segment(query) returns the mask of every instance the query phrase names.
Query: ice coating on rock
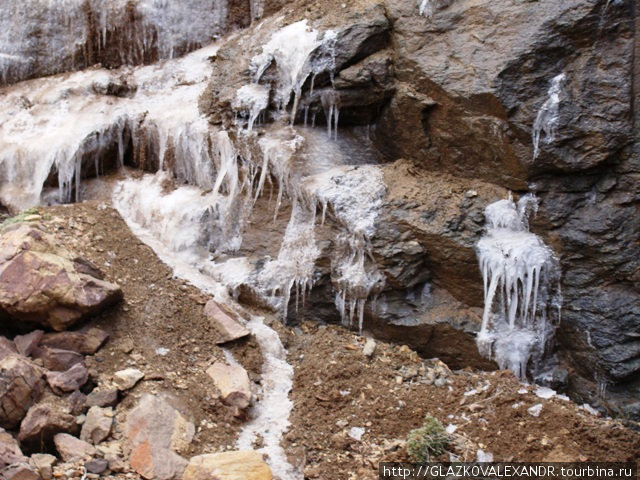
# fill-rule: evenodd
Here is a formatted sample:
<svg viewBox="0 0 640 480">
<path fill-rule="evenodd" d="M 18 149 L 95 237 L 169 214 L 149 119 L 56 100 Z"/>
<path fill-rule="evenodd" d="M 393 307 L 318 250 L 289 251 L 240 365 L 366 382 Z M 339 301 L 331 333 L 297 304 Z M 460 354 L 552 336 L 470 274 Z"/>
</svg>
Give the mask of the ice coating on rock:
<svg viewBox="0 0 640 480">
<path fill-rule="evenodd" d="M 247 124 L 247 129 L 251 131 L 259 115 L 267 108 L 269 101 L 269 91 L 266 87 L 256 84 L 250 84 L 242 87 L 237 91 L 236 98 L 233 106 L 236 111 L 240 112 L 243 117 L 248 117 Z"/>
<path fill-rule="evenodd" d="M 100 172 L 99 160 L 113 144 L 118 146 L 118 162 L 122 165 L 125 143 L 132 142 L 134 156 L 143 155 L 146 145 L 141 140 L 152 142 L 151 149 L 155 152 L 161 167 L 170 148 L 174 162 L 173 168 L 180 180 L 206 188 L 213 187 L 213 152 L 209 149 L 210 131 L 208 123 L 198 110 L 198 99 L 203 90 L 211 67 L 208 58 L 218 50 L 215 45 L 197 51 L 181 59 L 168 61 L 161 67 L 153 66 L 112 71 L 97 69 L 28 81 L 5 89 L 0 106 L 0 202 L 17 210 L 40 203 L 43 185 L 53 168 L 57 173 L 60 189 L 57 201 L 65 202 L 79 199 L 83 165 Z M 113 84 L 123 89 L 132 88 L 129 95 L 117 97 L 108 93 Z"/>
<path fill-rule="evenodd" d="M 521 198 L 517 206 L 511 198 L 493 203 L 486 208 L 487 231 L 476 247 L 484 282 L 485 302 L 481 329 L 477 337 L 478 348 L 483 355 L 496 361 L 501 368 L 510 369 L 521 378 L 527 378 L 527 367 L 535 367 L 543 358 L 554 330 L 554 321 L 558 320 L 560 303 L 559 286 L 559 264 L 550 248 L 536 235 L 528 231 L 528 215 L 537 209 L 535 197 L 528 195 Z"/>
<path fill-rule="evenodd" d="M 34 73 L 46 75 L 88 67 L 100 61 L 105 50 L 110 49 L 120 58 L 110 58 L 110 63 L 135 65 L 147 62 L 151 59 L 168 59 L 207 44 L 223 32 L 226 25 L 227 9 L 227 0 L 23 0 L 13 2 L 5 1 L 0 12 L 0 83 L 11 83 L 31 77 Z"/>
<path fill-rule="evenodd" d="M 560 106 L 563 84 L 566 79 L 566 75 L 563 72 L 552 79 L 550 87 L 548 91 L 548 98 L 542 106 L 538 113 L 534 123 L 532 136 L 534 148 L 534 160 L 539 156 L 539 144 L 542 131 L 545 134 L 547 143 L 554 141 L 558 125 L 559 117 L 559 106 Z"/>
</svg>

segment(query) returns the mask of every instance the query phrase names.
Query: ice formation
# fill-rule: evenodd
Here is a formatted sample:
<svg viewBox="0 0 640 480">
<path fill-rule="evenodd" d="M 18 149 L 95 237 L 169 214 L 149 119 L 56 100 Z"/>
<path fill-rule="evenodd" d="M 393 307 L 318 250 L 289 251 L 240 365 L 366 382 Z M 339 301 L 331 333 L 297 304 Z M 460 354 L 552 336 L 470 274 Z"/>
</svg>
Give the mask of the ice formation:
<svg viewBox="0 0 640 480">
<path fill-rule="evenodd" d="M 111 59 L 112 63 L 133 65 L 143 63 L 151 58 L 166 59 L 210 43 L 214 37 L 221 34 L 226 26 L 227 0 L 71 0 L 22 0 L 14 2 L 5 2 L 0 10 L 0 80 L 4 83 L 20 81 L 32 75 L 36 66 L 40 75 L 53 74 L 90 66 L 99 61 L 101 52 L 110 47 L 121 58 Z"/>
<path fill-rule="evenodd" d="M 536 235 L 528 231 L 528 215 L 538 207 L 534 195 L 525 195 L 516 205 L 512 199 L 502 200 L 488 206 L 484 211 L 487 222 L 487 231 L 476 247 L 484 282 L 485 299 L 482 326 L 477 338 L 478 348 L 483 355 L 496 361 L 501 368 L 510 369 L 521 378 L 526 378 L 528 367 L 536 367 L 543 358 L 554 331 L 554 321 L 558 320 L 561 299 L 559 293 L 559 264 L 550 248 Z"/>
<path fill-rule="evenodd" d="M 327 121 L 328 138 L 332 138 L 332 130 L 336 141 L 337 139 L 340 108 L 340 94 L 334 90 L 329 90 L 322 93 L 321 97 L 321 101 Z"/>
<path fill-rule="evenodd" d="M 566 75 L 562 73 L 552 79 L 550 87 L 548 91 L 548 98 L 542 106 L 538 113 L 534 123 L 532 136 L 534 148 L 534 160 L 539 156 L 539 144 L 542 132 L 545 133 L 547 143 L 554 141 L 557 130 L 559 118 L 559 109 L 564 81 L 566 80 Z"/>
<path fill-rule="evenodd" d="M 245 117 L 248 117 L 247 124 L 247 129 L 251 131 L 260 114 L 267 108 L 269 101 L 269 90 L 263 86 L 255 84 L 242 86 L 237 92 L 235 101 L 233 105 L 234 109 L 239 112 Z"/>
<path fill-rule="evenodd" d="M 431 18 L 433 14 L 433 6 L 434 0 L 418 0 L 419 6 L 419 14 Z"/>
</svg>

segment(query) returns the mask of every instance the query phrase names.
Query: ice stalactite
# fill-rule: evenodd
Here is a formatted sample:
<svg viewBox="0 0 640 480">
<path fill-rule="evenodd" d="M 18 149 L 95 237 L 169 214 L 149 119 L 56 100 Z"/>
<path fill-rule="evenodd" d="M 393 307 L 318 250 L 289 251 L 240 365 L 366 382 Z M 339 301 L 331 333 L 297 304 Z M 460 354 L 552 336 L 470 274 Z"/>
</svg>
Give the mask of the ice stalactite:
<svg viewBox="0 0 640 480">
<path fill-rule="evenodd" d="M 327 121 L 328 138 L 332 138 L 332 134 L 333 132 L 334 139 L 337 140 L 340 108 L 340 93 L 334 90 L 327 90 L 322 93 L 321 97 L 321 101 Z"/>
<path fill-rule="evenodd" d="M 433 6 L 434 0 L 418 0 L 418 2 L 419 14 L 428 17 L 426 18 L 431 18 L 433 14 Z"/>
<path fill-rule="evenodd" d="M 250 84 L 242 87 L 237 91 L 236 98 L 233 105 L 234 110 L 240 113 L 243 118 L 247 118 L 247 130 L 252 131 L 255 123 L 261 113 L 267 108 L 269 101 L 269 90 L 264 86 L 256 84 Z"/>
<path fill-rule="evenodd" d="M 537 209 L 537 201 L 533 195 L 524 195 L 516 205 L 511 198 L 489 205 L 484 211 L 487 222 L 487 231 L 476 247 L 484 283 L 485 296 L 482 326 L 477 338 L 478 348 L 483 355 L 496 361 L 501 368 L 510 369 L 522 379 L 527 378 L 528 369 L 535 372 L 546 354 L 553 336 L 555 325 L 559 320 L 561 301 L 559 282 L 560 272 L 559 262 L 549 247 L 536 235 L 528 230 L 528 216 Z"/>
<path fill-rule="evenodd" d="M 566 79 L 566 75 L 563 72 L 552 79 L 550 87 L 548 91 L 548 98 L 542 106 L 538 113 L 534 123 L 532 136 L 534 148 L 534 160 L 539 156 L 539 145 L 542 131 L 545 134 L 547 143 L 554 141 L 557 130 L 559 119 L 559 108 L 561 101 L 561 97 L 563 90 L 563 85 Z"/>
</svg>

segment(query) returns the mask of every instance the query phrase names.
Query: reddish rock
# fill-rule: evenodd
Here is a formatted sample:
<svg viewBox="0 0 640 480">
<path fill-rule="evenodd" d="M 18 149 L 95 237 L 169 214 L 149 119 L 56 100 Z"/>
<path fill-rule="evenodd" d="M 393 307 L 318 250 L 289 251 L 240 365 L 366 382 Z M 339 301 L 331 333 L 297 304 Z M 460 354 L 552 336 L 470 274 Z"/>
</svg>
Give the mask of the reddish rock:
<svg viewBox="0 0 640 480">
<path fill-rule="evenodd" d="M 16 463 L 26 462 L 27 458 L 23 454 L 17 442 L 12 435 L 8 433 L 3 429 L 0 428 L 0 469 L 4 468 L 9 465 Z"/>
<path fill-rule="evenodd" d="M 72 351 L 46 347 L 38 350 L 33 356 L 42 360 L 45 368 L 49 370 L 58 371 L 65 371 L 71 368 L 71 367 L 84 361 L 84 356 Z"/>
<path fill-rule="evenodd" d="M 64 400 L 57 397 L 51 397 L 30 408 L 20 426 L 20 431 L 18 435 L 18 440 L 24 445 L 35 450 L 41 451 L 43 445 L 46 448 L 51 446 L 54 436 L 60 433 L 73 433 L 77 432 L 78 428 L 75 417 L 71 415 L 69 407 Z"/>
<path fill-rule="evenodd" d="M 204 313 L 219 334 L 219 339 L 215 342 L 218 344 L 223 344 L 249 335 L 250 333 L 243 325 L 236 313 L 227 307 L 219 303 L 214 300 L 210 300 L 204 307 Z"/>
<path fill-rule="evenodd" d="M 28 356 L 32 355 L 36 349 L 44 333 L 42 330 L 34 330 L 28 334 L 16 336 L 14 340 L 17 350 L 21 355 Z"/>
<path fill-rule="evenodd" d="M 167 480 L 179 480 L 188 462 L 175 452 L 185 451 L 193 438 L 195 431 L 194 425 L 186 420 L 181 414 L 164 400 L 156 396 L 147 394 L 143 396 L 138 405 L 128 414 L 125 434 L 131 449 L 130 463 L 132 468 L 146 479 Z"/>
<path fill-rule="evenodd" d="M 85 385 L 89 378 L 89 373 L 85 366 L 81 363 L 77 363 L 68 370 L 63 372 L 46 372 L 46 379 L 49 385 L 56 394 L 61 394 L 67 392 L 72 392 L 80 388 Z"/>
<path fill-rule="evenodd" d="M 66 462 L 74 460 L 88 459 L 96 454 L 96 450 L 92 445 L 73 436 L 65 433 L 56 434 L 53 440 L 56 448 L 62 459 Z"/>
<path fill-rule="evenodd" d="M 96 328 L 92 328 L 85 331 L 70 331 L 54 333 L 47 333 L 42 337 L 41 344 L 48 347 L 72 351 L 84 355 L 92 355 L 102 347 L 110 336 L 103 330 Z"/>
<path fill-rule="evenodd" d="M 0 312 L 16 320 L 43 325 L 58 331 L 66 329 L 81 319 L 94 314 L 121 299 L 122 290 L 116 285 L 78 271 L 72 255 L 63 249 L 56 246 L 56 242 L 39 227 L 32 224 L 22 223 L 4 230 L 0 242 Z"/>
<path fill-rule="evenodd" d="M 103 408 L 95 406 L 90 408 L 87 414 L 86 419 L 82 427 L 80 436 L 81 440 L 97 445 L 109 436 L 113 423 L 114 412 L 113 412 L 112 408 Z"/>
<path fill-rule="evenodd" d="M 17 355 L 13 355 L 0 360 L 0 427 L 11 429 L 17 426 L 25 416 L 28 410 L 40 397 L 44 387 L 41 370 L 25 358 Z"/>
</svg>

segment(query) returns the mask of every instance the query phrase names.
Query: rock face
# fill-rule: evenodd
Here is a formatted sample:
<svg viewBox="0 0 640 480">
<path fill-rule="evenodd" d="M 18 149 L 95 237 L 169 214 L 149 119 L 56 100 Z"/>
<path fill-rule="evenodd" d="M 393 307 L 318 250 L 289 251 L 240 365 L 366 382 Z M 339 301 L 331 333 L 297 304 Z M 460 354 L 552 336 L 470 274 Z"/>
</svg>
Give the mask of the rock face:
<svg viewBox="0 0 640 480">
<path fill-rule="evenodd" d="M 179 480 L 188 463 L 185 459 L 177 453 L 185 450 L 192 441 L 195 431 L 194 425 L 188 421 L 175 409 L 164 400 L 156 396 L 147 394 L 142 397 L 138 406 L 128 413 L 126 428 L 126 437 L 131 447 L 130 464 L 134 470 L 146 479 L 169 480 Z"/>
<path fill-rule="evenodd" d="M 86 316 L 91 315 L 120 300 L 122 293 L 118 286 L 84 273 L 78 267 L 82 262 L 76 262 L 71 254 L 56 246 L 54 240 L 36 225 L 22 223 L 7 227 L 2 233 L 0 240 L 0 314 L 15 320 L 38 324 L 57 330 L 64 330 Z"/>
<path fill-rule="evenodd" d="M 44 384 L 41 371 L 25 358 L 14 355 L 0 360 L 0 426 L 4 428 L 13 428 L 17 426 L 27 413 L 29 409 L 39 398 L 43 390 Z"/>
<path fill-rule="evenodd" d="M 184 473 L 183 480 L 272 480 L 272 475 L 271 470 L 265 463 L 259 453 L 254 451 L 234 451 L 214 454 L 209 454 L 193 457 Z"/>
</svg>

